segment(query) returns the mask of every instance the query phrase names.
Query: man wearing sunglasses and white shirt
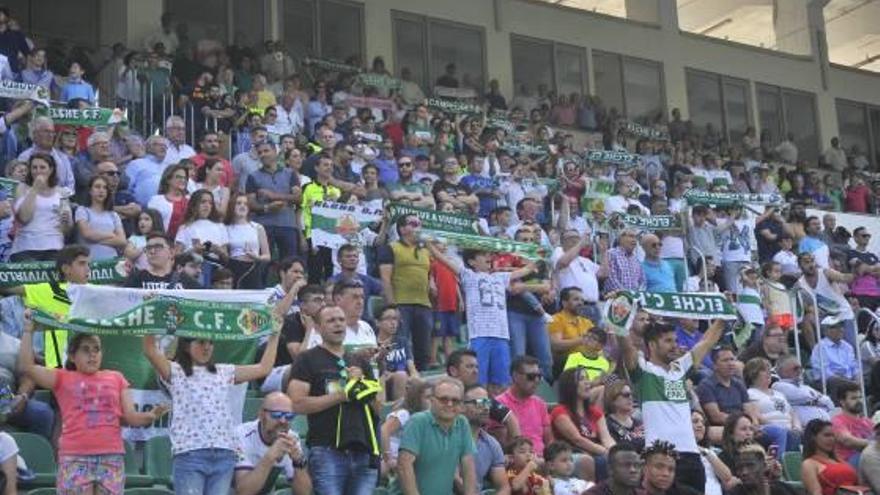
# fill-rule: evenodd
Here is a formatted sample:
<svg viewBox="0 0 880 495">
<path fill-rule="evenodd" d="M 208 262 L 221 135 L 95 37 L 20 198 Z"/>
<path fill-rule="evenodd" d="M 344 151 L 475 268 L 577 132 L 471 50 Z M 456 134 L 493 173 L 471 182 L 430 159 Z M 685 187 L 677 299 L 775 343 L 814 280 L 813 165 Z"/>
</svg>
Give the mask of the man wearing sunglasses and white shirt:
<svg viewBox="0 0 880 495">
<path fill-rule="evenodd" d="M 237 461 L 235 467 L 234 487 L 236 495 L 249 495 L 262 493 L 265 486 L 274 487 L 274 477 L 279 473 L 272 468 L 279 468 L 291 484 L 292 495 L 305 495 L 311 493 L 312 485 L 298 436 L 289 428 L 294 416 L 291 399 L 281 392 L 272 392 L 264 398 L 258 419 L 239 425 L 236 430 L 240 442 L 237 452 Z"/>
</svg>

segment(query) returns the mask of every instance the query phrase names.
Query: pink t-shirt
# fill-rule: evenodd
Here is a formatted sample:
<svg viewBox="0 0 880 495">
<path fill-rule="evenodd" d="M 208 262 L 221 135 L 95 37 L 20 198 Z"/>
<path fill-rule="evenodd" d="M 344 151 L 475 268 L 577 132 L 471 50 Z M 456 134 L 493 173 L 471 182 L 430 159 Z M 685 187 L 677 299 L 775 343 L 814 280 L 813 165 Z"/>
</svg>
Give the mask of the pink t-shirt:
<svg viewBox="0 0 880 495">
<path fill-rule="evenodd" d="M 121 432 L 120 419 L 122 415 L 121 393 L 130 385 L 120 372 L 114 371 L 99 371 L 92 375 L 61 369 L 56 371 L 56 381 L 53 391 L 60 408 L 62 419 L 62 431 L 59 441 L 59 455 L 81 455 L 124 454 L 124 448 Z"/>
<path fill-rule="evenodd" d="M 532 441 L 534 452 L 541 454 L 544 449 L 543 433 L 545 428 L 550 427 L 550 417 L 548 412 L 546 403 L 540 397 L 533 395 L 523 400 L 518 399 L 508 390 L 496 397 L 496 400 L 506 406 L 513 412 L 519 423 L 521 434 Z"/>
<path fill-rule="evenodd" d="M 831 419 L 832 428 L 835 433 L 846 432 L 855 437 L 865 439 L 871 439 L 874 435 L 872 423 L 870 419 L 866 417 L 853 417 L 842 414 L 837 414 Z M 845 447 L 839 442 L 836 443 L 835 452 L 839 460 L 848 462 L 851 456 L 859 451 L 852 449 Z"/>
</svg>

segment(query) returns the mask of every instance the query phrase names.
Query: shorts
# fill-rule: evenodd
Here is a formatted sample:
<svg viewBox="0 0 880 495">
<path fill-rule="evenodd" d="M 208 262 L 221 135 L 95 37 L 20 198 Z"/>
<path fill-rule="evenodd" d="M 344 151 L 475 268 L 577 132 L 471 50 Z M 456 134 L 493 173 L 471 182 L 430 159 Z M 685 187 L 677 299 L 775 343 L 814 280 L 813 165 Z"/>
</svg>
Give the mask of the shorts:
<svg viewBox="0 0 880 495">
<path fill-rule="evenodd" d="M 477 355 L 479 378 L 479 383 L 484 385 L 489 384 L 493 385 L 506 386 L 510 383 L 510 366 L 511 362 L 509 340 L 493 337 L 477 337 L 470 340 L 470 347 Z"/>
<path fill-rule="evenodd" d="M 461 323 L 458 313 L 454 311 L 435 311 L 435 322 L 437 322 L 437 326 L 435 327 L 434 338 L 447 337 L 458 338 L 461 332 Z"/>
<path fill-rule="evenodd" d="M 99 492 L 111 494 L 122 494 L 124 490 L 125 476 L 124 456 L 120 454 L 105 454 L 103 455 L 65 455 L 59 457 L 56 487 L 58 494 L 76 494 L 81 493 L 85 487 L 95 484 L 100 488 Z"/>
</svg>

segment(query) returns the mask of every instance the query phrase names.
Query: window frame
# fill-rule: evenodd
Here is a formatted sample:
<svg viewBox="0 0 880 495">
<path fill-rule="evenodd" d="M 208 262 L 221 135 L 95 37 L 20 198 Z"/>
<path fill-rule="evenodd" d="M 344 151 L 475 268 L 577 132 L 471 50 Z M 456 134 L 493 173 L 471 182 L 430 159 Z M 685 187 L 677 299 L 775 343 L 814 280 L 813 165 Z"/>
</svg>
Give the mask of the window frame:
<svg viewBox="0 0 880 495">
<path fill-rule="evenodd" d="M 836 135 L 839 139 L 841 136 L 839 113 L 839 105 L 842 104 L 858 108 L 862 113 L 865 120 L 867 136 L 865 136 L 868 144 L 868 149 L 864 150 L 869 160 L 872 171 L 876 170 L 880 161 L 880 156 L 877 154 L 880 153 L 880 129 L 876 129 L 872 121 L 872 112 L 876 112 L 880 113 L 880 105 L 874 105 L 844 98 L 835 98 L 835 115 L 838 116 L 838 127 Z M 875 141 L 875 133 L 879 134 Z"/>
<path fill-rule="evenodd" d="M 322 42 L 323 27 L 321 22 L 324 5 L 334 4 L 353 8 L 357 11 L 360 34 L 358 56 L 364 64 L 369 65 L 371 61 L 366 60 L 366 43 L 365 4 L 351 0 L 305 0 L 311 3 L 313 16 L 311 20 L 312 25 L 311 56 L 324 57 Z M 277 40 L 285 44 L 284 10 L 289 2 L 285 0 L 278 0 L 278 11 L 275 19 L 277 30 Z M 272 3 L 277 0 L 265 0 Z M 236 0 L 226 0 L 231 2 Z"/>
<path fill-rule="evenodd" d="M 740 84 L 744 85 L 746 100 L 746 116 L 747 128 L 753 126 L 753 120 L 754 112 L 750 84 L 750 80 L 730 76 L 723 74 L 685 67 L 685 84 L 686 94 L 689 108 L 691 104 L 690 97 L 690 76 L 702 77 L 713 80 L 716 85 L 721 105 L 721 130 L 729 143 L 733 144 L 728 116 L 730 112 L 727 99 L 726 85 L 731 84 Z"/>
<path fill-rule="evenodd" d="M 597 52 L 601 56 L 616 57 L 618 61 L 620 79 L 622 86 L 621 91 L 623 108 L 619 110 L 629 121 L 634 119 L 629 113 L 629 108 L 628 97 L 626 89 L 626 66 L 628 62 L 640 63 L 653 66 L 657 68 L 659 74 L 661 111 L 665 119 L 668 115 L 668 106 L 664 68 L 663 62 L 621 54 L 604 50 L 594 49 L 591 56 L 593 58 Z M 594 61 L 592 65 L 595 72 L 596 65 Z M 594 72 L 594 80 L 596 75 Z"/>
<path fill-rule="evenodd" d="M 815 93 L 759 82 L 755 82 L 755 90 L 756 96 L 761 90 L 775 94 L 779 102 L 779 113 L 778 117 L 782 127 L 776 142 L 771 143 L 774 147 L 779 144 L 782 140 L 790 131 L 788 119 L 788 106 L 786 100 L 786 95 L 805 96 L 810 97 L 812 101 L 812 113 L 815 124 L 816 142 L 816 149 L 815 151 L 817 158 L 821 158 L 822 152 L 822 137 L 821 126 L 819 118 L 818 99 Z M 763 130 L 763 126 L 760 120 L 760 107 L 756 107 L 759 116 L 758 121 L 759 135 Z M 799 148 L 799 161 L 803 156 L 803 150 Z"/>
<path fill-rule="evenodd" d="M 587 51 L 586 47 L 525 35 L 514 33 L 510 33 L 510 39 L 511 69 L 515 64 L 515 57 L 513 48 L 514 42 L 528 43 L 545 46 L 549 46 L 551 53 L 551 89 L 555 94 L 559 95 L 560 67 L 558 62 L 559 56 L 559 48 L 568 49 L 578 52 L 580 67 L 580 87 L 578 91 L 582 96 L 590 94 L 589 91 Z M 517 80 L 512 80 L 514 86 L 513 91 L 514 96 L 518 96 Z"/>
</svg>

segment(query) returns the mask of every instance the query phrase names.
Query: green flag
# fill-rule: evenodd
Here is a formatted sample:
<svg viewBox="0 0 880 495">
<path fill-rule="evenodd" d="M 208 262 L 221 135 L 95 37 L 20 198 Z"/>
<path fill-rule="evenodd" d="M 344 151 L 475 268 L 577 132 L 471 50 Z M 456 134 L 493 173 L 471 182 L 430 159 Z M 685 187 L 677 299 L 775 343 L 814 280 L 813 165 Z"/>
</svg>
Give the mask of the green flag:
<svg viewBox="0 0 880 495">
<path fill-rule="evenodd" d="M 312 208 L 311 238 L 314 245 L 336 249 L 345 244 L 352 244 L 359 245 L 363 244 L 361 240 L 362 232 L 372 224 L 381 222 L 383 215 L 383 210 L 363 206 L 332 202 L 316 202 Z"/>
<path fill-rule="evenodd" d="M 604 200 L 615 193 L 615 182 L 612 180 L 598 179 L 590 179 L 588 183 L 582 199 L 581 205 L 582 211 L 588 212 L 592 211 L 593 205 L 600 203 L 604 205 Z"/>
<path fill-rule="evenodd" d="M 7 199 L 14 199 L 16 195 L 18 187 L 20 183 L 19 181 L 10 178 L 0 177 L 0 188 L 6 195 Z"/>
<path fill-rule="evenodd" d="M 681 228 L 681 224 L 680 217 L 676 215 L 661 215 L 643 216 L 617 213 L 612 219 L 618 221 L 625 226 L 632 227 L 643 230 L 657 231 L 662 230 L 676 230 Z"/>
<path fill-rule="evenodd" d="M 457 214 L 440 212 L 435 210 L 424 209 L 398 203 L 393 203 L 388 206 L 388 210 L 390 215 L 390 222 L 394 224 L 401 215 L 415 215 L 421 220 L 423 229 L 466 234 L 479 234 L 478 221 L 476 218 Z"/>
<path fill-rule="evenodd" d="M 378 89 L 394 90 L 398 89 L 402 86 L 402 82 L 398 79 L 383 74 L 369 73 L 361 73 L 357 76 L 357 80 L 360 85 L 366 87 L 374 87 Z"/>
<path fill-rule="evenodd" d="M 12 81 L 13 80 L 0 80 L 0 97 L 5 98 L 24 100 L 30 100 L 45 106 L 49 106 L 49 91 L 45 88 L 41 86 L 33 84 Z"/>
<path fill-rule="evenodd" d="M 634 136 L 641 137 L 653 140 L 662 141 L 669 140 L 669 135 L 668 130 L 665 126 L 660 129 L 654 127 L 646 126 L 633 122 L 622 122 L 620 128 L 629 134 Z"/>
<path fill-rule="evenodd" d="M 0 264 L 0 287 L 11 287 L 26 284 L 42 283 L 57 279 L 57 272 L 54 261 L 40 262 L 6 263 Z M 90 262 L 90 284 L 118 284 L 125 280 L 127 273 L 126 261 L 122 257 L 109 260 L 94 261 Z"/>
<path fill-rule="evenodd" d="M 431 97 L 426 99 L 425 104 L 431 109 L 453 114 L 479 114 L 483 111 L 482 107 L 478 105 L 444 98 Z"/>
<path fill-rule="evenodd" d="M 536 244 L 519 242 L 498 238 L 472 234 L 426 229 L 422 228 L 421 233 L 422 240 L 436 240 L 465 249 L 512 254 L 535 261 L 544 260 L 548 255 L 547 250 L 541 246 Z"/>
<path fill-rule="evenodd" d="M 738 320 L 737 310 L 723 294 L 717 293 L 667 293 L 640 291 L 617 291 L 612 299 L 607 300 L 603 309 L 604 319 L 607 325 L 619 335 L 627 335 L 636 313 L 639 308 L 651 314 L 662 317 L 707 320 L 721 319 L 726 320 Z"/>
<path fill-rule="evenodd" d="M 624 168 L 628 168 L 636 166 L 639 164 L 641 159 L 639 155 L 628 153 L 629 152 L 620 151 L 600 150 L 592 149 L 585 152 L 584 158 L 590 161 L 614 164 Z"/>
<path fill-rule="evenodd" d="M 776 193 L 765 194 L 763 193 L 743 193 L 721 192 L 709 192 L 696 189 L 690 189 L 684 193 L 684 197 L 689 205 L 694 205 L 701 204 L 721 207 L 734 205 L 753 204 L 771 205 L 772 204 L 782 204 L 785 200 L 780 194 Z"/>
</svg>

